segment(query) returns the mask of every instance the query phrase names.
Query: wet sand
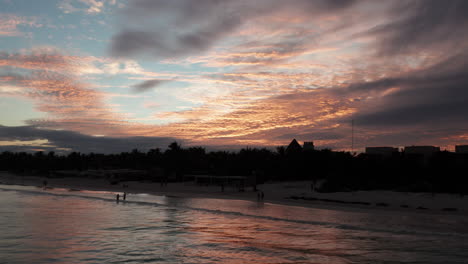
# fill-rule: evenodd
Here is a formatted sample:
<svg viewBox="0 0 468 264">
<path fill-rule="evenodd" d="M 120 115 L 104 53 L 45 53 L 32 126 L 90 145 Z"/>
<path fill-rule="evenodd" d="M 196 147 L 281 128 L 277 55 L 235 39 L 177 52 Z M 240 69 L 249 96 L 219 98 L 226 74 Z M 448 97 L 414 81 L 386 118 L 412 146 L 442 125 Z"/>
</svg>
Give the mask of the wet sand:
<svg viewBox="0 0 468 264">
<path fill-rule="evenodd" d="M 340 210 L 393 210 L 422 213 L 426 212 L 446 214 L 468 214 L 468 197 L 462 197 L 452 194 L 410 193 L 387 191 L 360 191 L 352 192 L 320 193 L 310 190 L 311 182 L 307 181 L 294 182 L 267 183 L 256 186 L 265 194 L 263 202 L 298 206 Z M 127 199 L 131 199 L 131 193 L 146 193 L 156 195 L 190 198 L 204 198 L 231 199 L 257 201 L 257 193 L 253 191 L 251 187 L 246 188 L 244 192 L 240 192 L 233 187 L 226 186 L 223 192 L 220 186 L 202 186 L 196 185 L 192 182 L 180 183 L 168 183 L 166 187 L 154 182 L 144 182 L 130 181 L 112 185 L 107 179 L 79 178 L 68 177 L 64 178 L 53 178 L 15 175 L 7 172 L 0 172 L 0 184 L 36 186 L 42 187 L 45 180 L 49 188 L 64 188 L 73 191 L 83 190 L 106 191 L 120 193 L 126 192 L 128 195 Z"/>
</svg>

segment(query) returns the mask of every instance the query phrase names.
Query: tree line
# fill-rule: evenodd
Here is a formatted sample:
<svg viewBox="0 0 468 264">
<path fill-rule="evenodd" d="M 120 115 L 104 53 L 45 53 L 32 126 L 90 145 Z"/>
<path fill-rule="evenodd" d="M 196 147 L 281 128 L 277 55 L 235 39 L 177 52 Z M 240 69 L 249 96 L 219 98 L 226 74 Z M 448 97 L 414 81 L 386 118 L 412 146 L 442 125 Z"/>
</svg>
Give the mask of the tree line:
<svg viewBox="0 0 468 264">
<path fill-rule="evenodd" d="M 8 152 L 0 153 L 0 170 L 49 176 L 52 171 L 69 170 L 84 171 L 88 170 L 129 169 L 146 171 L 150 180 L 152 176 L 152 171 L 162 171 L 164 175 L 176 175 L 175 180 L 182 180 L 184 175 L 248 176 L 254 175 L 258 184 L 268 181 L 285 181 L 308 180 L 321 183 L 319 190 L 326 192 L 338 191 L 382 189 L 387 190 L 433 192 L 468 193 L 468 155 L 442 151 L 428 157 L 397 152 L 388 157 L 364 154 L 354 155 L 349 152 L 338 152 L 327 149 L 321 150 L 289 150 L 285 147 L 277 147 L 275 151 L 264 148 L 245 148 L 238 151 L 207 151 L 202 147 L 193 147 L 183 148 L 175 142 L 170 144 L 166 150 L 154 149 L 144 152 L 137 150 L 115 154 L 104 154 L 72 152 L 66 155 L 58 155 L 53 152 L 44 153 Z"/>
</svg>

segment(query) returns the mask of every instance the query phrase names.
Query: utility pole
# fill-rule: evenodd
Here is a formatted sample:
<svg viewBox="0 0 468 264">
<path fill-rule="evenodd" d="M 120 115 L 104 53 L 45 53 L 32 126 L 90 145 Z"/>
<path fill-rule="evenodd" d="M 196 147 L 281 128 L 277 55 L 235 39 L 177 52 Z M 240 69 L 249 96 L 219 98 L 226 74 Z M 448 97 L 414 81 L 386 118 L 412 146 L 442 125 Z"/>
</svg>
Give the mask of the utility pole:
<svg viewBox="0 0 468 264">
<path fill-rule="evenodd" d="M 351 142 L 351 153 L 354 153 L 354 119 L 352 119 L 352 123 L 351 126 L 352 124 L 351 135 L 352 133 L 351 137 L 352 135 Z"/>
</svg>

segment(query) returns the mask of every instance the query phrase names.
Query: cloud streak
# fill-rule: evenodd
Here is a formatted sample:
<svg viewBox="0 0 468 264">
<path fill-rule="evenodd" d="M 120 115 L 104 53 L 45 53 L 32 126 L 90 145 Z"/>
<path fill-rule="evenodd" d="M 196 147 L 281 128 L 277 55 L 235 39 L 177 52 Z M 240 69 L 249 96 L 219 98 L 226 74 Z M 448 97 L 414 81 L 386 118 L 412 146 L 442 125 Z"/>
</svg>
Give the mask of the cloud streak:
<svg viewBox="0 0 468 264">
<path fill-rule="evenodd" d="M 112 6 L 117 4 L 117 0 L 62 0 L 58 3 L 57 7 L 65 13 L 65 14 L 79 12 L 83 12 L 89 14 L 98 14 L 104 11 L 107 6 Z"/>
<path fill-rule="evenodd" d="M 441 50 L 439 49 L 449 50 L 466 49 L 468 39 L 464 33 L 467 26 L 468 28 L 468 18 L 466 14 L 468 11 L 468 2 L 461 0 L 452 0 L 443 2 L 435 0 L 418 0 L 414 1 L 399 1 L 390 12 L 394 21 L 372 28 L 368 33 L 373 36 L 378 38 L 378 49 L 381 54 L 393 55 L 402 53 L 409 54 L 415 52 Z"/>
<path fill-rule="evenodd" d="M 24 32 L 20 31 L 19 26 L 26 26 L 34 28 L 42 27 L 43 25 L 39 22 L 37 18 L 33 17 L 27 17 L 19 16 L 12 14 L 0 14 L 0 37 L 6 37 L 23 36 Z"/>
<path fill-rule="evenodd" d="M 141 92 L 145 92 L 152 89 L 157 87 L 170 81 L 171 80 L 165 80 L 155 79 L 151 79 L 153 80 L 148 80 L 132 86 L 134 90 L 134 91 L 139 93 Z"/>
<path fill-rule="evenodd" d="M 315 1 L 295 0 L 286 2 L 277 0 L 244 1 L 208 0 L 193 1 L 183 0 L 166 1 L 162 0 L 136 0 L 130 2 L 124 11 L 125 27 L 112 38 L 111 49 L 111 54 L 118 57 L 139 57 L 147 55 L 157 58 L 167 58 L 185 56 L 191 54 L 203 52 L 207 50 L 220 40 L 249 20 L 253 18 L 269 15 L 280 10 L 305 12 L 309 15 L 320 15 L 324 13 L 336 11 L 350 7 L 355 1 L 350 0 L 332 1 L 319 0 Z"/>
<path fill-rule="evenodd" d="M 34 151 L 40 149 L 48 151 L 58 151 L 63 152 L 74 151 L 86 153 L 94 152 L 95 153 L 108 153 L 127 152 L 136 148 L 143 151 L 147 151 L 153 148 L 160 148 L 164 149 L 172 142 L 177 139 L 168 137 L 111 137 L 91 136 L 78 133 L 73 131 L 40 129 L 32 126 L 6 127 L 0 125 L 0 141 L 3 141 L 0 146 L 0 150 L 19 151 Z M 25 142 L 25 144 L 18 144 L 18 142 Z M 7 145 L 9 141 L 13 145 Z"/>
</svg>

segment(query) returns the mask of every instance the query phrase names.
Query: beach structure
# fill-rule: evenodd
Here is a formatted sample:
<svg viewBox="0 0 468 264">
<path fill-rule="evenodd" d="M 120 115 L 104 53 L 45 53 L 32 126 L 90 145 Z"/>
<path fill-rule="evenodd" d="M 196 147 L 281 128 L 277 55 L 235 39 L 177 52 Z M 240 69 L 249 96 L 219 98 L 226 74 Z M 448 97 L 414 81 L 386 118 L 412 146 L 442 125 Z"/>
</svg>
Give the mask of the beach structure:
<svg viewBox="0 0 468 264">
<path fill-rule="evenodd" d="M 468 145 L 456 145 L 455 148 L 455 152 L 461 154 L 468 154 Z"/>
<path fill-rule="evenodd" d="M 217 185 L 222 184 L 222 183 L 226 185 L 239 184 L 244 184 L 247 182 L 248 178 L 247 176 L 225 176 L 205 175 L 187 175 L 188 177 L 192 176 L 194 180 L 195 183 L 201 185 L 207 184 L 208 185 Z"/>
<path fill-rule="evenodd" d="M 313 151 L 314 149 L 314 145 L 313 141 L 308 141 L 310 142 L 304 142 L 303 146 L 303 150 L 306 151 Z"/>
<path fill-rule="evenodd" d="M 302 147 L 301 146 L 297 141 L 296 139 L 293 139 L 286 149 L 286 153 L 288 154 L 300 152 L 302 151 Z"/>
<path fill-rule="evenodd" d="M 81 171 L 75 170 L 57 170 L 50 173 L 50 177 L 60 178 L 63 177 L 74 177 L 97 178 L 103 178 L 125 180 L 139 180 L 148 178 L 148 172 L 144 170 L 122 169 L 105 169 L 101 170 L 85 170 Z"/>
<path fill-rule="evenodd" d="M 433 156 L 435 153 L 440 152 L 440 147 L 430 146 L 406 146 L 404 149 L 404 153 L 407 155 L 417 155 L 425 157 L 423 158 L 428 158 Z"/>
<path fill-rule="evenodd" d="M 228 186 L 235 187 L 240 191 L 243 191 L 246 186 L 253 185 L 252 178 L 245 176 L 230 176 L 202 175 L 183 175 L 184 182 L 193 181 L 196 185 L 205 186 L 213 186 L 213 185 L 222 187 L 222 191 L 224 191 L 224 188 Z"/>
<path fill-rule="evenodd" d="M 365 150 L 365 154 L 370 155 L 385 157 L 390 157 L 396 153 L 398 153 L 398 148 L 390 147 L 366 147 Z"/>
</svg>

